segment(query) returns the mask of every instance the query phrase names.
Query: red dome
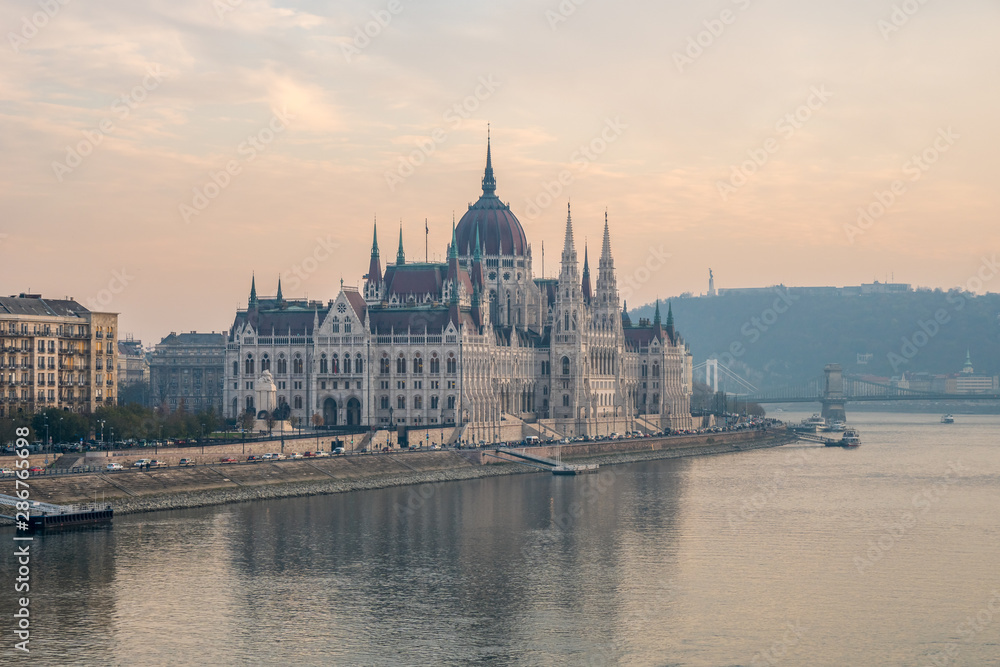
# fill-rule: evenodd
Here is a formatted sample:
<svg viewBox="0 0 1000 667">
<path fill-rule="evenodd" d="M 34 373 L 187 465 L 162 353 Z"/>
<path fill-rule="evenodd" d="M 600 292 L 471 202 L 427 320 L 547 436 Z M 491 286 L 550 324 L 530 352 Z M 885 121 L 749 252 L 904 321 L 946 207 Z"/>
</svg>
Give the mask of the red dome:
<svg viewBox="0 0 1000 667">
<path fill-rule="evenodd" d="M 486 169 L 482 183 L 483 195 L 462 217 L 455 230 L 458 253 L 463 255 L 472 254 L 475 250 L 477 231 L 482 254 L 489 255 L 526 256 L 528 246 L 522 226 L 506 204 L 502 203 L 495 193 L 496 185 L 491 160 L 491 149 L 488 141 Z"/>
<path fill-rule="evenodd" d="M 503 204 L 497 197 L 484 195 L 464 214 L 456 228 L 456 237 L 459 255 L 471 254 L 475 249 L 477 230 L 482 254 L 487 255 L 525 256 L 527 251 L 527 242 L 522 226 L 507 205 Z"/>
</svg>

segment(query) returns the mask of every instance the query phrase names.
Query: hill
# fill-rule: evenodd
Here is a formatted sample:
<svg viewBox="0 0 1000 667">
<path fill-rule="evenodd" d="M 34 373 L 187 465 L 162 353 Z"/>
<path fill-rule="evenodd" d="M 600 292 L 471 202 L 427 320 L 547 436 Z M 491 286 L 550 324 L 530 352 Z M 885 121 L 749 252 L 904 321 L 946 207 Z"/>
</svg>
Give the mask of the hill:
<svg viewBox="0 0 1000 667">
<path fill-rule="evenodd" d="M 962 291 L 923 290 L 879 294 L 847 295 L 830 288 L 801 288 L 779 286 L 757 290 L 732 290 L 713 297 L 681 296 L 670 300 L 677 328 L 689 344 L 696 365 L 713 357 L 761 388 L 800 384 L 820 378 L 825 363 L 841 363 L 846 374 L 892 377 L 908 371 L 948 374 L 960 371 L 969 349 L 976 373 L 1000 374 L 1000 294 L 975 295 Z M 653 303 L 629 312 L 633 320 L 653 316 Z"/>
</svg>

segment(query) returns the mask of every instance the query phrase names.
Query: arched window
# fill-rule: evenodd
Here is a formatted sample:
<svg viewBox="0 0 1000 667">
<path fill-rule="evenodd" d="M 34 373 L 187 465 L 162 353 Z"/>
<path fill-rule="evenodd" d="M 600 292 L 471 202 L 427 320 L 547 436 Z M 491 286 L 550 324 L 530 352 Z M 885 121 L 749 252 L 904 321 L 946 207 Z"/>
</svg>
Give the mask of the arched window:
<svg viewBox="0 0 1000 667">
<path fill-rule="evenodd" d="M 390 372 L 390 361 L 387 354 L 383 354 L 382 358 L 380 360 L 380 374 L 384 375 L 388 375 Z"/>
<path fill-rule="evenodd" d="M 570 375 L 570 362 L 568 357 L 564 356 L 561 361 L 562 367 L 562 375 Z"/>
<path fill-rule="evenodd" d="M 345 354 L 343 361 L 343 371 L 346 375 L 351 373 L 351 359 L 349 354 Z"/>
<path fill-rule="evenodd" d="M 453 396 L 448 396 L 447 403 L 447 408 L 450 409 L 454 409 L 455 407 L 455 396 L 451 395 Z"/>
<path fill-rule="evenodd" d="M 405 397 L 403 395 L 399 395 L 397 398 L 397 409 L 404 410 L 406 407 Z"/>
<path fill-rule="evenodd" d="M 660 368 L 658 362 L 654 362 L 652 368 L 652 376 L 657 379 L 660 375 Z"/>
<path fill-rule="evenodd" d="M 277 375 L 283 375 L 287 374 L 287 359 L 285 359 L 284 354 L 279 354 L 279 357 L 277 361 Z"/>
<path fill-rule="evenodd" d="M 320 361 L 320 374 L 327 374 L 329 371 L 329 362 L 325 353 L 322 353 Z"/>
<path fill-rule="evenodd" d="M 400 375 L 406 375 L 406 360 L 402 353 L 400 354 L 396 361 L 396 373 Z"/>
<path fill-rule="evenodd" d="M 255 414 L 254 403 L 254 397 L 251 395 L 247 395 L 245 401 L 246 411 Z"/>
<path fill-rule="evenodd" d="M 238 376 L 239 372 L 239 370 L 238 361 L 233 361 L 233 377 Z"/>
<path fill-rule="evenodd" d="M 253 375 L 255 371 L 255 366 L 253 356 L 252 354 L 248 354 L 245 363 L 245 375 Z"/>
<path fill-rule="evenodd" d="M 268 370 L 270 370 L 270 360 L 268 354 L 265 353 L 262 357 L 260 367 L 261 365 L 261 372 Z"/>
<path fill-rule="evenodd" d="M 570 398 L 568 394 L 564 394 L 562 398 L 562 402 L 564 407 L 569 407 L 570 403 Z"/>
<path fill-rule="evenodd" d="M 564 314 L 564 320 L 563 331 L 570 331 L 570 315 L 568 310 Z"/>
<path fill-rule="evenodd" d="M 300 355 L 297 353 L 293 361 L 293 374 L 303 374 L 303 361 Z"/>
<path fill-rule="evenodd" d="M 336 374 L 340 372 L 339 363 L 339 355 L 333 353 L 331 360 L 331 373 Z"/>
<path fill-rule="evenodd" d="M 413 374 L 423 374 L 423 361 L 418 352 L 413 360 Z"/>
<path fill-rule="evenodd" d="M 418 410 L 423 408 L 422 407 L 422 396 L 418 395 L 414 396 L 413 403 L 413 407 Z"/>
<path fill-rule="evenodd" d="M 433 409 L 438 409 L 439 405 L 439 397 L 435 395 L 430 397 L 430 408 Z"/>
<path fill-rule="evenodd" d="M 337 316 L 333 316 L 331 323 L 331 329 L 333 333 L 339 333 L 340 329 L 339 319 Z"/>
<path fill-rule="evenodd" d="M 356 354 L 355 361 L 355 372 L 359 374 L 364 373 L 363 366 L 363 360 L 360 353 Z"/>
<path fill-rule="evenodd" d="M 302 397 L 300 396 L 295 396 L 293 400 L 293 405 L 295 409 L 301 409 L 302 407 Z"/>
</svg>

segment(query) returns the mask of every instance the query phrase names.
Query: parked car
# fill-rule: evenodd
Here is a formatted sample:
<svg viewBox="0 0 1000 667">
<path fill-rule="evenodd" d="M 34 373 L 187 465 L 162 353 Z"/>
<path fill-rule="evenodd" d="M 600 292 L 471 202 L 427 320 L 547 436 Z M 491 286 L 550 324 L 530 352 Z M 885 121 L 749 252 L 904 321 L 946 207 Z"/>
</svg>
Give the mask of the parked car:
<svg viewBox="0 0 1000 667">
<path fill-rule="evenodd" d="M 309 451 L 305 452 L 303 456 L 306 458 L 312 458 L 317 456 L 316 452 Z"/>
<path fill-rule="evenodd" d="M 316 458 L 317 457 L 325 458 L 330 456 L 330 453 L 325 451 L 319 451 L 315 452 L 315 454 Z"/>
<path fill-rule="evenodd" d="M 193 459 L 187 458 L 182 458 L 179 462 L 178 466 L 182 466 L 195 465 L 195 461 Z"/>
<path fill-rule="evenodd" d="M 263 460 L 263 456 L 257 455 L 250 455 L 246 458 L 248 462 L 259 462 Z"/>
<path fill-rule="evenodd" d="M 139 459 L 132 465 L 135 467 L 144 467 L 152 462 L 151 461 L 150 459 Z"/>
<path fill-rule="evenodd" d="M 166 467 L 167 465 L 165 462 L 157 460 L 152 460 L 148 463 L 150 467 Z"/>
<path fill-rule="evenodd" d="M 290 459 L 302 459 L 304 455 L 297 453 L 292 453 L 287 457 Z"/>
<path fill-rule="evenodd" d="M 110 471 L 123 470 L 123 466 L 119 463 L 108 463 L 106 466 L 106 471 Z"/>
<path fill-rule="evenodd" d="M 3 468 L 1 469 L 0 470 L 0 474 L 6 475 L 9 474 L 14 474 L 16 471 L 12 469 L 7 468 Z"/>
<path fill-rule="evenodd" d="M 338 447 L 334 448 L 332 453 L 335 455 L 342 455 L 346 452 L 345 451 L 343 447 Z"/>
<path fill-rule="evenodd" d="M 45 468 L 37 466 L 32 466 L 34 467 L 29 468 L 29 472 L 32 473 L 41 473 L 45 471 Z"/>
<path fill-rule="evenodd" d="M 221 463 L 224 464 L 234 464 L 238 462 L 237 459 L 231 457 L 221 458 Z"/>
</svg>

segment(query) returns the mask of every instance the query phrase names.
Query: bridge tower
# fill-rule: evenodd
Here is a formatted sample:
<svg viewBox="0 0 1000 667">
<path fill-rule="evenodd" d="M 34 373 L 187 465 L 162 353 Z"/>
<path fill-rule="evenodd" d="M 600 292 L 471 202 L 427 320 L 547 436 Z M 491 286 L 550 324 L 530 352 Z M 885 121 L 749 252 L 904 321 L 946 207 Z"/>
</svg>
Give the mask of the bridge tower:
<svg viewBox="0 0 1000 667">
<path fill-rule="evenodd" d="M 824 367 L 825 377 L 825 388 L 822 403 L 822 417 L 829 421 L 839 420 L 846 421 L 845 403 L 843 390 L 844 388 L 841 364 L 829 364 Z"/>
<path fill-rule="evenodd" d="M 718 392 L 718 359 L 708 359 L 705 363 L 705 383 L 711 387 L 714 394 Z"/>
</svg>

